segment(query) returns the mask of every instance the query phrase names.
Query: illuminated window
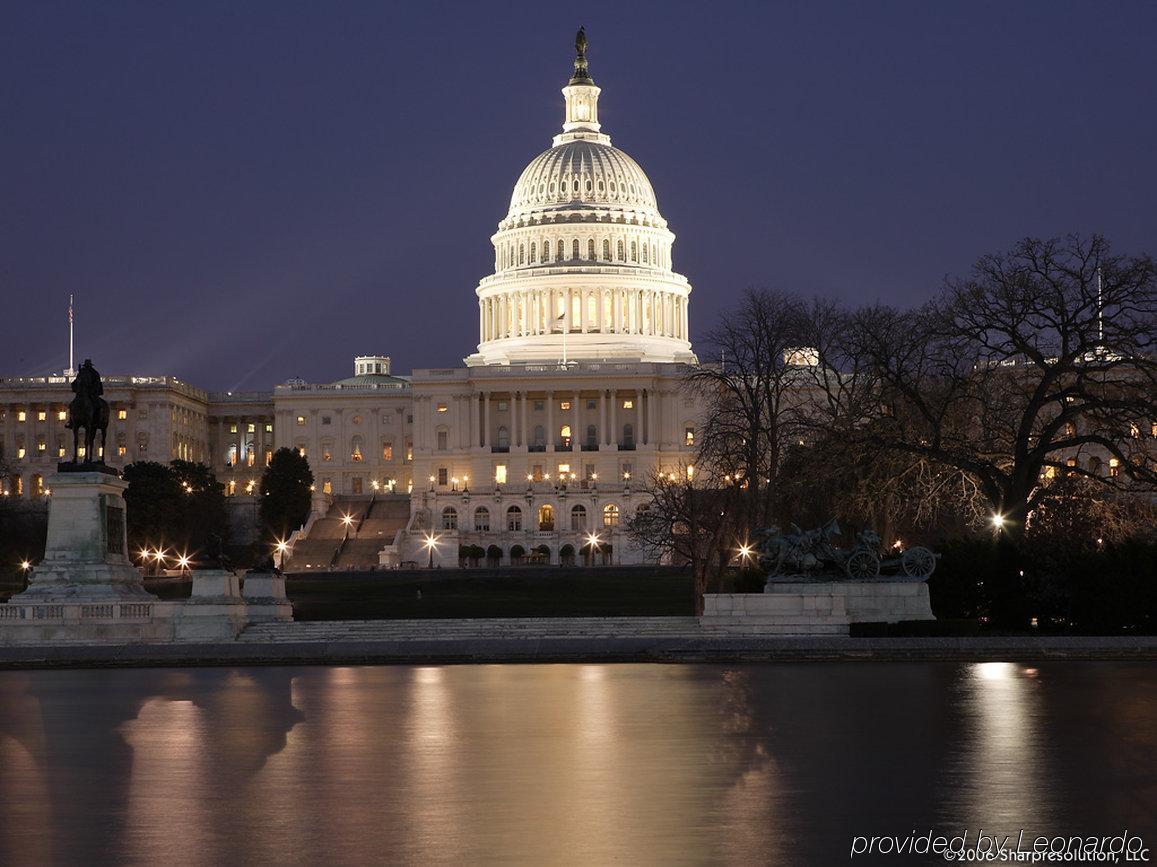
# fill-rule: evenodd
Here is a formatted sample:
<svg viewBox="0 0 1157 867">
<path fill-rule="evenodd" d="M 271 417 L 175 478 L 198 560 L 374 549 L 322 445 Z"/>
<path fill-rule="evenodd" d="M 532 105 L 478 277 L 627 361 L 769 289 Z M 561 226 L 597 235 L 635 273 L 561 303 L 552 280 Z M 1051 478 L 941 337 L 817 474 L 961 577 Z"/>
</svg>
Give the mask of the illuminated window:
<svg viewBox="0 0 1157 867">
<path fill-rule="evenodd" d="M 332 494 L 332 480 L 328 478 L 323 479 L 322 487 L 323 493 L 328 494 Z"/>
<path fill-rule="evenodd" d="M 238 425 L 235 423 L 230 424 L 230 428 L 229 432 L 235 435 L 238 431 Z"/>
<path fill-rule="evenodd" d="M 695 473 L 695 467 L 692 465 L 688 465 L 686 468 L 686 476 L 688 481 L 692 481 Z"/>
<path fill-rule="evenodd" d="M 1114 457 L 1109 459 L 1109 476 L 1115 478 L 1120 476 L 1120 463 L 1118 459 Z"/>
<path fill-rule="evenodd" d="M 42 410 L 37 412 L 37 421 L 46 421 L 47 417 L 47 412 Z"/>
<path fill-rule="evenodd" d="M 256 429 L 256 425 L 253 423 L 249 423 L 247 426 L 247 433 L 255 433 Z"/>
<path fill-rule="evenodd" d="M 406 446 L 405 458 L 408 462 L 413 460 L 413 456 L 412 441 L 408 440 L 407 439 Z"/>
<path fill-rule="evenodd" d="M 67 410 L 59 410 L 57 413 L 57 421 L 63 421 L 67 420 Z"/>
<path fill-rule="evenodd" d="M 46 442 L 42 439 L 38 439 L 37 444 L 37 450 L 38 454 L 42 455 L 46 453 Z"/>
<path fill-rule="evenodd" d="M 63 445 L 59 445 L 57 449 L 57 457 L 61 459 L 65 457 L 66 453 L 66 449 Z M 123 452 L 118 449 L 118 454 L 123 454 Z"/>
<path fill-rule="evenodd" d="M 1078 467 L 1078 461 L 1076 457 L 1071 457 L 1066 460 L 1066 465 L 1069 467 Z"/>
<path fill-rule="evenodd" d="M 255 466 L 256 457 L 256 453 L 251 447 L 250 450 L 247 452 L 246 459 L 247 466 L 251 467 Z"/>
<path fill-rule="evenodd" d="M 20 409 L 17 413 L 17 421 L 22 423 L 26 421 L 26 411 Z"/>
<path fill-rule="evenodd" d="M 267 423 L 263 426 L 266 433 L 273 433 L 273 427 L 272 423 Z"/>
<path fill-rule="evenodd" d="M 531 474 L 533 481 L 538 482 L 542 481 L 543 477 L 543 469 L 542 465 L 534 465 L 532 468 L 532 472 Z"/>
<path fill-rule="evenodd" d="M 620 512 L 619 507 L 613 504 L 609 504 L 603 508 L 603 525 L 606 527 L 613 527 L 619 525 Z"/>
<path fill-rule="evenodd" d="M 504 464 L 498 464 L 495 468 L 495 482 L 498 484 L 505 484 L 507 480 L 507 466 Z"/>
<path fill-rule="evenodd" d="M 359 415 L 354 415 L 351 420 L 353 425 L 361 425 L 363 418 Z"/>
<path fill-rule="evenodd" d="M 449 410 L 446 403 L 438 403 L 436 409 L 437 413 L 445 413 Z"/>
<path fill-rule="evenodd" d="M 329 446 L 323 444 L 322 449 L 322 462 L 328 462 L 332 461 L 332 452 Z"/>
<path fill-rule="evenodd" d="M 1075 424 L 1071 422 L 1067 422 L 1064 426 L 1064 435 L 1067 437 L 1071 437 L 1075 436 L 1077 431 Z"/>
<path fill-rule="evenodd" d="M 264 462 L 265 466 L 270 466 L 273 452 L 271 448 L 267 448 L 264 453 Z"/>
<path fill-rule="evenodd" d="M 361 436 L 354 436 L 351 441 L 351 459 L 355 462 L 361 462 L 363 459 L 363 442 Z"/>
<path fill-rule="evenodd" d="M 388 462 L 393 460 L 393 456 L 392 443 L 388 442 L 384 442 L 382 449 L 382 460 Z"/>
<path fill-rule="evenodd" d="M 231 480 L 226 483 L 226 496 L 234 496 L 236 493 L 236 481 Z"/>
<path fill-rule="evenodd" d="M 490 531 L 490 516 L 487 507 L 478 507 L 474 514 L 474 527 L 475 531 L 486 532 Z"/>
<path fill-rule="evenodd" d="M 552 505 L 544 505 L 540 507 L 538 515 L 538 530 L 545 532 L 549 532 L 554 530 L 554 511 Z"/>
<path fill-rule="evenodd" d="M 571 410 L 572 406 L 571 401 L 565 400 L 560 402 L 560 410 L 567 411 Z"/>
<path fill-rule="evenodd" d="M 306 448 L 303 446 L 298 446 L 298 453 L 300 457 L 306 457 Z"/>
<path fill-rule="evenodd" d="M 118 420 L 127 420 L 127 410 L 123 409 L 118 409 L 116 416 Z"/>
<path fill-rule="evenodd" d="M 622 402 L 622 408 L 626 410 L 633 409 L 634 407 L 634 399 L 624 399 Z"/>
<path fill-rule="evenodd" d="M 127 450 L 125 445 L 118 445 L 117 450 L 117 455 L 121 457 L 125 455 Z M 63 452 L 61 456 L 63 457 Z"/>
<path fill-rule="evenodd" d="M 685 428 L 685 446 L 694 446 L 695 442 L 695 434 L 694 427 L 689 426 Z"/>
<path fill-rule="evenodd" d="M 569 425 L 563 425 L 560 430 L 560 437 L 563 449 L 569 449 L 571 446 L 571 429 Z"/>
<path fill-rule="evenodd" d="M 299 426 L 305 426 L 306 422 L 306 419 L 304 415 L 298 415 L 296 418 L 296 424 Z"/>
</svg>

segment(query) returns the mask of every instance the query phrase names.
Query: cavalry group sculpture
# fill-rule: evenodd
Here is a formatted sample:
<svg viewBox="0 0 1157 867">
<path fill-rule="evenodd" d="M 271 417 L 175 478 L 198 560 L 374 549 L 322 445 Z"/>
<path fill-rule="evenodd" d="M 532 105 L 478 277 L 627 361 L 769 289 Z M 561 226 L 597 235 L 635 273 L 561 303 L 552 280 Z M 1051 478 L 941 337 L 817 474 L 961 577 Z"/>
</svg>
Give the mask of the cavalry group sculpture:
<svg viewBox="0 0 1157 867">
<path fill-rule="evenodd" d="M 887 556 L 882 553 L 880 536 L 870 529 L 856 533 L 854 544 L 849 548 L 840 548 L 831 541 L 842 532 L 835 518 L 820 527 L 805 531 L 793 523 L 786 534 L 777 527 L 764 528 L 756 533 L 756 549 L 760 566 L 765 570 L 770 580 L 808 580 L 840 575 L 852 580 L 866 581 L 878 578 L 882 573 L 894 580 L 922 581 L 930 577 L 935 568 L 937 555 L 928 549 L 918 546 L 905 549 L 896 556 Z"/>
</svg>

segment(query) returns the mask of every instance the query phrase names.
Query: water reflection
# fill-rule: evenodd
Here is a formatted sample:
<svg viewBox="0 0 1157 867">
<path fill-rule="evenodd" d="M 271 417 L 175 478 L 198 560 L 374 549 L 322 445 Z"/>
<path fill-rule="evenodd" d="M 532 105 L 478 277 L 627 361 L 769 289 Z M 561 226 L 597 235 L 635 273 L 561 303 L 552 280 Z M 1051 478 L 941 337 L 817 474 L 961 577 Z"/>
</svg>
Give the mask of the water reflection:
<svg viewBox="0 0 1157 867">
<path fill-rule="evenodd" d="M 390 863 L 732 863 L 827 864 L 846 859 L 852 834 L 907 834 L 914 829 L 1039 828 L 1040 832 L 1107 833 L 1151 827 L 1157 774 L 1157 673 L 1146 665 L 1051 663 L 1035 664 L 820 664 L 721 666 L 468 666 L 0 673 L 0 863 L 335 864 Z"/>
</svg>

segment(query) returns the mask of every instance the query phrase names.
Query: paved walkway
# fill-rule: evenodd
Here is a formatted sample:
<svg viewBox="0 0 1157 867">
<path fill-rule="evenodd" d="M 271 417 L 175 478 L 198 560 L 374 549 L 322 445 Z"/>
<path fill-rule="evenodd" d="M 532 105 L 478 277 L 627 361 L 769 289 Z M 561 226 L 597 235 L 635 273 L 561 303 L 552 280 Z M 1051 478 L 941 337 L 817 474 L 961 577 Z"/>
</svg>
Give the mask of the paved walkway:
<svg viewBox="0 0 1157 867">
<path fill-rule="evenodd" d="M 214 644 L 0 647 L 0 668 L 110 666 L 239 665 L 272 664 L 330 664 L 564 662 L 748 662 L 865 660 L 1025 661 L 1049 659 L 1101 659 L 1157 661 L 1157 636 L 1119 637 L 1040 637 L 1034 636 L 871 638 L 828 636 L 763 636 L 702 628 L 692 617 L 651 617 L 643 618 L 515 618 L 476 620 L 420 620 L 305 622 L 249 626 L 237 642 Z"/>
</svg>

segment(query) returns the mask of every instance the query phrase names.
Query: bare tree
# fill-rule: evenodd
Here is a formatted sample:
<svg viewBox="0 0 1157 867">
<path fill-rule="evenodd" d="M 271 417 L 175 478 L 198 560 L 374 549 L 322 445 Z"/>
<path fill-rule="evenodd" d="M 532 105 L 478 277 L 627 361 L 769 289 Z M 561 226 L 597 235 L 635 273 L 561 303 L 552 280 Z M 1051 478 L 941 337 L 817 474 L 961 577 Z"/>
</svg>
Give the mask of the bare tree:
<svg viewBox="0 0 1157 867">
<path fill-rule="evenodd" d="M 732 559 L 738 544 L 736 518 L 742 497 L 739 483 L 732 476 L 724 479 L 694 465 L 682 464 L 677 470 L 666 473 L 658 472 L 643 482 L 644 503 L 627 524 L 627 531 L 634 543 L 656 560 L 662 559 L 690 566 L 693 578 L 694 609 L 697 616 L 703 613 L 703 596 L 711 586 L 718 587 L 723 573 Z"/>
<path fill-rule="evenodd" d="M 954 469 L 971 476 L 1010 538 L 1022 538 L 1029 513 L 1044 494 L 1045 482 L 1057 473 L 1082 475 L 1100 485 L 1126 490 L 1151 489 L 1155 481 L 1148 428 L 1157 416 L 1157 363 L 1153 345 L 1157 298 L 1157 276 L 1150 258 L 1112 256 L 1104 238 L 1025 241 L 1008 253 L 983 256 L 968 279 L 949 282 L 942 298 L 913 313 L 878 306 L 860 311 L 836 340 L 837 358 L 820 367 L 871 379 L 870 400 L 864 403 L 865 389 L 825 390 L 824 425 L 864 447 L 903 455 Z M 1079 460 L 1092 449 L 1112 459 L 1113 472 L 1099 472 Z"/>
</svg>

